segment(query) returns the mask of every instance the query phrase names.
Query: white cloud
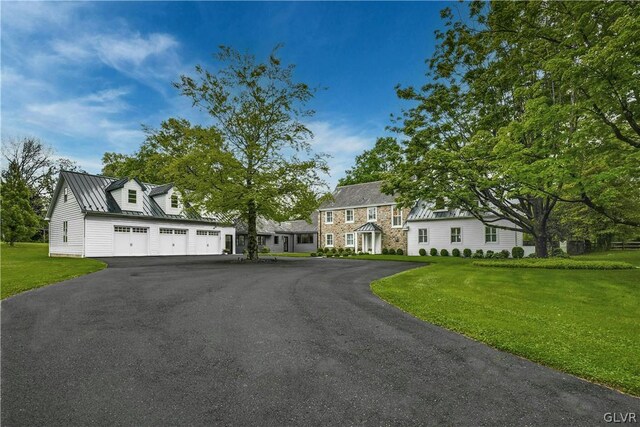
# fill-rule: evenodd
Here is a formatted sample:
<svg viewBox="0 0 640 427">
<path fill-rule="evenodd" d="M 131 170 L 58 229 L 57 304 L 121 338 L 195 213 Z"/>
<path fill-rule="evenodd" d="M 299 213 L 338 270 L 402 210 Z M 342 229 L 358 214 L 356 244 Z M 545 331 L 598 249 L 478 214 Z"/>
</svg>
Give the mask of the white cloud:
<svg viewBox="0 0 640 427">
<path fill-rule="evenodd" d="M 130 148 L 131 144 L 139 144 L 143 137 L 139 124 L 131 122 L 121 117 L 131 108 L 124 98 L 129 92 L 127 88 L 119 88 L 101 91 L 80 97 L 50 102 L 31 103 L 25 106 L 26 116 L 22 119 L 28 123 L 55 133 L 67 136 L 105 140 L 118 149 Z"/>
<path fill-rule="evenodd" d="M 87 3 L 69 2 L 46 2 L 25 1 L 21 2 L 3 2 L 1 15 L 4 37 L 9 29 L 13 32 L 26 33 L 41 31 L 46 26 L 49 31 L 53 28 L 63 28 L 69 25 L 74 15 L 75 11 L 87 6 Z"/>
<path fill-rule="evenodd" d="M 343 124 L 337 124 L 326 121 L 314 121 L 306 124 L 314 134 L 314 139 L 312 145 L 315 152 L 329 154 L 331 157 L 328 161 L 331 172 L 331 176 L 326 178 L 331 188 L 335 186 L 339 178 L 343 176 L 345 171 L 352 166 L 354 157 L 367 149 L 371 148 L 375 142 L 375 137 L 369 134 L 364 130 L 359 130 Z"/>
</svg>

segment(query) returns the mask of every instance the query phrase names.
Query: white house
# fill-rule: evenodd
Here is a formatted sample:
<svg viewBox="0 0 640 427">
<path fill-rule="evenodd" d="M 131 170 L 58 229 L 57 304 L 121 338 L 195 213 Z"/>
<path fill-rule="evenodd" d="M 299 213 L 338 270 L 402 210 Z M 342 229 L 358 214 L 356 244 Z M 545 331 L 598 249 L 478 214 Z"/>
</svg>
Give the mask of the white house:
<svg viewBox="0 0 640 427">
<path fill-rule="evenodd" d="M 167 255 L 200 255 L 234 253 L 235 229 L 231 222 L 212 216 L 202 216 L 183 206 L 179 196 L 171 184 L 159 185 L 148 184 L 129 178 L 117 179 L 88 174 L 62 171 L 47 214 L 49 222 L 49 256 L 97 257 Z"/>
<path fill-rule="evenodd" d="M 435 209 L 433 204 L 419 200 L 406 218 L 405 229 L 407 233 L 407 249 L 409 255 L 419 255 L 420 249 L 425 249 L 428 254 L 431 248 L 435 248 L 439 251 L 446 248 L 450 254 L 455 247 L 462 252 L 466 247 L 474 252 L 479 249 L 497 252 L 505 249 L 511 252 L 512 248 L 516 246 L 524 247 L 525 256 L 535 252 L 535 247 L 526 245 L 523 239 L 523 233 L 511 230 L 507 230 L 487 225 L 460 209 Z M 510 221 L 500 220 L 494 224 L 511 227 L 515 226 Z"/>
</svg>

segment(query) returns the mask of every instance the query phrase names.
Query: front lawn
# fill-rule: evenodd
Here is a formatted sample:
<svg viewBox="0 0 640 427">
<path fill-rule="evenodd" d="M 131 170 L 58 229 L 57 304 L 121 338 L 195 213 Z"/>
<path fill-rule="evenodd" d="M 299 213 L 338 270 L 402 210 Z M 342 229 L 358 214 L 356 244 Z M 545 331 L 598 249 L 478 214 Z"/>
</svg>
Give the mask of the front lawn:
<svg viewBox="0 0 640 427">
<path fill-rule="evenodd" d="M 640 321 L 640 269 L 611 271 L 589 270 L 558 270 L 474 267 L 470 260 L 439 257 L 423 257 L 433 265 L 408 271 L 373 282 L 372 289 L 378 296 L 419 318 L 461 333 L 495 347 L 596 382 L 602 383 L 636 395 L 640 395 L 640 341 L 638 337 L 638 325 Z M 578 257 L 576 259 L 624 261 L 640 267 L 640 251 L 628 252 L 617 251 Z"/>
<path fill-rule="evenodd" d="M 2 271 L 0 285 L 1 290 L 0 295 L 2 299 L 18 293 L 100 270 L 107 266 L 103 263 L 92 259 L 72 258 L 48 258 L 48 244 L 40 243 L 18 243 L 13 247 L 2 242 L 1 249 L 1 267 Z"/>
</svg>

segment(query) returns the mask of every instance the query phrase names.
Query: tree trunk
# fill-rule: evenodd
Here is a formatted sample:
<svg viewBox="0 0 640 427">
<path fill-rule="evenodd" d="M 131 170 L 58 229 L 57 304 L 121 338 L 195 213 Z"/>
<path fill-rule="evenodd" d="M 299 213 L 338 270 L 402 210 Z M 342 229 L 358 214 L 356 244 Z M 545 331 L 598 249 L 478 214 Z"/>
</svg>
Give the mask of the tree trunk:
<svg viewBox="0 0 640 427">
<path fill-rule="evenodd" d="M 548 238 L 545 231 L 544 233 L 535 236 L 535 248 L 536 256 L 540 258 L 548 258 Z"/>
<path fill-rule="evenodd" d="M 254 199 L 248 202 L 248 235 L 247 258 L 250 260 L 255 260 L 258 258 L 257 235 L 257 220 L 256 205 Z"/>
</svg>

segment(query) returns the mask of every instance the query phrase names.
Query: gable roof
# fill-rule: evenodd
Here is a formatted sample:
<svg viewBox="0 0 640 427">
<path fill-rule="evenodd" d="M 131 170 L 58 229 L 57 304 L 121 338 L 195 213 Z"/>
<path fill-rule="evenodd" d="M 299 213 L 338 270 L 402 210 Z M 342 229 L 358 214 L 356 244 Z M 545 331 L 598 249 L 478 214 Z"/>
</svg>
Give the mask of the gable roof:
<svg viewBox="0 0 640 427">
<path fill-rule="evenodd" d="M 304 220 L 295 220 L 279 222 L 262 218 L 257 218 L 257 232 L 261 235 L 286 234 L 307 233 L 317 233 L 317 222 L 318 216 L 315 214 L 311 216 L 311 224 Z M 236 225 L 236 230 L 237 234 L 248 234 L 247 225 L 243 222 L 238 222 Z"/>
<path fill-rule="evenodd" d="M 125 178 L 119 179 L 114 181 L 105 188 L 105 191 L 112 191 L 118 189 L 123 188 L 126 183 L 130 181 L 130 178 L 126 177 Z M 144 184 L 136 178 L 133 178 L 140 186 L 143 191 L 147 189 L 146 188 Z"/>
<path fill-rule="evenodd" d="M 153 197 L 158 195 L 165 194 L 172 188 L 173 188 L 173 184 L 169 183 L 171 184 L 166 184 L 157 186 L 152 189 L 149 193 L 149 196 Z"/>
<path fill-rule="evenodd" d="M 223 222 L 228 223 L 232 222 L 229 217 L 219 215 L 207 217 L 202 216 L 192 210 L 187 209 L 180 215 L 166 214 L 149 194 L 159 185 L 150 184 L 143 184 L 136 180 L 143 188 L 142 193 L 143 208 L 142 212 L 122 210 L 117 203 L 110 191 L 127 182 L 128 178 L 119 179 L 84 173 L 61 171 L 59 179 L 46 218 L 50 218 L 63 183 L 67 182 L 83 213 L 95 214 L 132 216 L 161 219 L 184 220 L 213 223 Z"/>
<path fill-rule="evenodd" d="M 355 229 L 354 232 L 381 232 L 383 231 L 381 227 L 380 226 L 376 224 L 371 222 L 368 222 Z"/>
<path fill-rule="evenodd" d="M 383 181 L 373 182 L 343 186 L 338 186 L 332 194 L 333 199 L 322 204 L 319 210 L 324 210 L 341 208 L 386 205 L 395 204 L 395 196 L 382 193 L 381 188 Z"/>
</svg>

